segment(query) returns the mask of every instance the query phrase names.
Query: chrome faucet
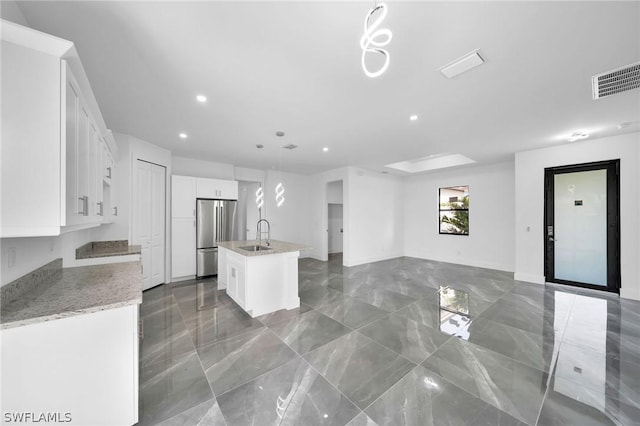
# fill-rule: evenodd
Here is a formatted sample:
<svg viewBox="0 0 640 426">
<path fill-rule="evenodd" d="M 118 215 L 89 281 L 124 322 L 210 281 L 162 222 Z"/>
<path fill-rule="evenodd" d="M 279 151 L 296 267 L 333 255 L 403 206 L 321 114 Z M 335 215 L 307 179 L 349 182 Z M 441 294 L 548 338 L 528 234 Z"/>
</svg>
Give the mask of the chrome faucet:
<svg viewBox="0 0 640 426">
<path fill-rule="evenodd" d="M 257 223 L 257 227 L 258 245 L 261 245 L 262 237 L 262 233 L 261 224 L 262 222 L 266 222 L 267 226 L 267 236 L 266 245 L 270 247 L 270 224 L 268 220 L 264 219 L 260 219 Z"/>
</svg>

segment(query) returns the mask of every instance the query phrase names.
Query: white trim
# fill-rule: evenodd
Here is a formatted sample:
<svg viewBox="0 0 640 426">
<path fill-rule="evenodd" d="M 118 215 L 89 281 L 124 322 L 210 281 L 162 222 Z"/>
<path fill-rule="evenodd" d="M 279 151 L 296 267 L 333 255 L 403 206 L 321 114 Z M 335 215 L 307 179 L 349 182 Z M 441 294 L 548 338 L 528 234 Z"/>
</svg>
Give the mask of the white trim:
<svg viewBox="0 0 640 426">
<path fill-rule="evenodd" d="M 532 274 L 520 273 L 516 272 L 514 275 L 514 280 L 519 281 L 521 281 L 544 285 L 546 280 L 544 276 L 542 275 L 536 275 Z"/>
<path fill-rule="evenodd" d="M 407 252 L 404 256 L 410 257 L 454 264 L 497 270 L 508 272 L 514 272 L 514 267 L 511 265 L 500 263 L 481 261 L 462 259 L 457 257 L 435 256 L 430 256 L 414 252 Z"/>
</svg>

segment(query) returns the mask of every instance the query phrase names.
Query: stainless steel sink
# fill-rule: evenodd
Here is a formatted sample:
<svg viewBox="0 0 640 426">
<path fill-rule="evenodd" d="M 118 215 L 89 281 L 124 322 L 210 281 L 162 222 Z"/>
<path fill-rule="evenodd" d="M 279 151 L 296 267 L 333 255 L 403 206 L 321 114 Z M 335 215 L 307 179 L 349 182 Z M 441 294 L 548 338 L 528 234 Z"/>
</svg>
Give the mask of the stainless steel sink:
<svg viewBox="0 0 640 426">
<path fill-rule="evenodd" d="M 249 245 L 251 246 L 246 246 L 238 247 L 241 249 L 247 251 L 254 252 L 259 251 L 263 251 L 272 250 L 272 248 L 264 246 L 258 245 Z"/>
</svg>

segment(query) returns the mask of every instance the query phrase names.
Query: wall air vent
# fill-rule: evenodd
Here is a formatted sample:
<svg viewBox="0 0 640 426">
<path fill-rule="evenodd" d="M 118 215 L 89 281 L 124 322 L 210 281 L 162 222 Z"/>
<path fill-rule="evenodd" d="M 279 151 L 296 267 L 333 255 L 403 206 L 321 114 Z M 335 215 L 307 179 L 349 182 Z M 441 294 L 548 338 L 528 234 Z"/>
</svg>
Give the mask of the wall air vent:
<svg viewBox="0 0 640 426">
<path fill-rule="evenodd" d="M 298 147 L 298 145 L 293 144 L 289 144 L 282 147 L 285 149 L 292 150 Z"/>
<path fill-rule="evenodd" d="M 593 98 L 594 100 L 630 90 L 640 88 L 640 61 L 626 66 L 598 74 L 592 77 Z"/>
</svg>

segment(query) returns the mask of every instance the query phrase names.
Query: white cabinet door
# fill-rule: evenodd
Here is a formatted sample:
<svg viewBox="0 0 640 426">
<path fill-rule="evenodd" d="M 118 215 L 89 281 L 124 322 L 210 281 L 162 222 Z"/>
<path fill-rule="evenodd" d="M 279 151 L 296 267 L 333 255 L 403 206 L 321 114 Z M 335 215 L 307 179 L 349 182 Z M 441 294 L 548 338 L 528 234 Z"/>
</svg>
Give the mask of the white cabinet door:
<svg viewBox="0 0 640 426">
<path fill-rule="evenodd" d="M 195 218 L 196 201 L 196 178 L 194 177 L 172 175 L 172 218 Z"/>
<path fill-rule="evenodd" d="M 79 143 L 80 101 L 79 90 L 74 78 L 70 71 L 68 66 L 66 66 L 66 81 L 65 85 L 66 93 L 66 193 L 66 225 L 70 226 L 82 224 L 83 219 L 84 199 L 78 186 L 78 171 Z"/>
<path fill-rule="evenodd" d="M 197 178 L 197 198 L 219 198 L 219 189 L 216 180 L 212 179 L 201 178 Z"/>
<path fill-rule="evenodd" d="M 218 183 L 220 190 L 220 198 L 232 200 L 238 200 L 238 181 L 232 181 L 222 180 Z"/>
<path fill-rule="evenodd" d="M 172 218 L 172 278 L 194 277 L 196 273 L 196 225 L 195 218 Z"/>
<path fill-rule="evenodd" d="M 232 181 L 213 179 L 201 178 L 197 178 L 197 198 L 231 199 L 236 200 L 238 197 L 238 186 L 236 181 Z"/>
<path fill-rule="evenodd" d="M 7 329 L 0 331 L 2 344 L 0 357 L 3 391 L 0 403 L 4 412 L 60 412 L 64 423 L 64 412 L 70 413 L 71 424 L 84 425 L 131 425 L 138 422 L 138 385 L 139 381 L 138 362 L 138 305 L 132 305 L 123 307 Z"/>
</svg>

